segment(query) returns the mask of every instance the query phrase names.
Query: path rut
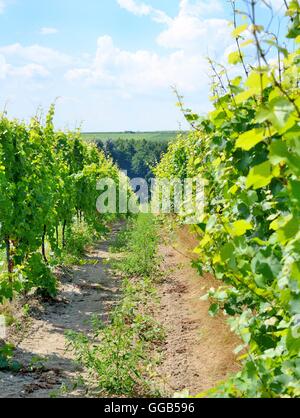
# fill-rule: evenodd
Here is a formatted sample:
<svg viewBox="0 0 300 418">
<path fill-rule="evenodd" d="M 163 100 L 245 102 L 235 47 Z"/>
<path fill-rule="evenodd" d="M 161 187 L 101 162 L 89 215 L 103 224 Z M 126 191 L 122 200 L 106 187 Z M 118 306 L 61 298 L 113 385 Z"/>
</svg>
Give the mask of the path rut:
<svg viewBox="0 0 300 418">
<path fill-rule="evenodd" d="M 91 316 L 96 315 L 105 321 L 111 308 L 117 301 L 119 297 L 120 281 L 109 269 L 109 247 L 120 228 L 115 226 L 108 240 L 99 243 L 89 250 L 86 257 L 86 264 L 74 268 L 69 276 L 62 277 L 58 298 L 59 302 L 46 303 L 42 307 L 42 311 L 37 312 L 30 321 L 30 325 L 22 341 L 17 345 L 16 360 L 27 366 L 34 363 L 38 366 L 41 362 L 43 367 L 31 373 L 27 367 L 25 372 L 17 373 L 0 372 L 0 398 L 34 398 L 55 396 L 63 384 L 70 387 L 79 376 L 81 371 L 74 362 L 72 353 L 66 349 L 65 331 L 70 330 L 88 333 L 91 329 Z M 77 390 L 65 395 L 75 397 L 84 395 Z"/>
<path fill-rule="evenodd" d="M 163 260 L 161 267 L 163 279 L 158 289 L 160 300 L 160 307 L 156 315 L 161 322 L 166 332 L 166 340 L 162 350 L 163 360 L 158 370 L 160 385 L 164 394 L 171 397 L 177 392 L 183 392 L 187 391 L 194 396 L 213 387 L 231 375 L 239 371 L 240 365 L 237 360 L 234 350 L 240 343 L 238 339 L 230 330 L 222 314 L 216 318 L 210 317 L 208 313 L 210 302 L 199 299 L 212 287 L 218 288 L 220 283 L 209 275 L 200 276 L 191 264 L 191 258 L 195 258 L 193 251 L 197 243 L 186 229 L 177 231 L 178 235 L 172 246 L 168 241 L 160 246 L 159 253 Z"/>
</svg>

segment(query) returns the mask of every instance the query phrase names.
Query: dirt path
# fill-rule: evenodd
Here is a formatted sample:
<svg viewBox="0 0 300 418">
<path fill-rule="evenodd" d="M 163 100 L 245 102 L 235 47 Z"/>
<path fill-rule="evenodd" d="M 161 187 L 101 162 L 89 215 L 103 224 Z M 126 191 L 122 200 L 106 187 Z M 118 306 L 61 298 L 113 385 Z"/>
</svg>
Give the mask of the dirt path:
<svg viewBox="0 0 300 418">
<path fill-rule="evenodd" d="M 157 316 L 164 326 L 167 333 L 167 339 L 163 351 L 164 360 L 158 371 L 161 376 L 161 386 L 165 394 L 173 396 L 175 392 L 188 389 L 193 396 L 216 385 L 219 381 L 224 380 L 229 374 L 239 371 L 239 366 L 233 353 L 234 348 L 239 344 L 238 340 L 230 331 L 223 317 L 213 318 L 208 315 L 209 302 L 199 300 L 212 287 L 217 287 L 221 284 L 209 276 L 201 277 L 191 266 L 192 249 L 196 247 L 196 243 L 186 230 L 182 230 L 173 246 L 167 242 L 160 246 L 160 254 L 163 259 L 162 267 L 164 279 L 159 288 L 159 295 L 161 299 L 161 306 Z"/>
<path fill-rule="evenodd" d="M 117 225 L 107 241 L 98 244 L 89 252 L 86 258 L 87 264 L 75 268 L 69 277 L 63 277 L 58 298 L 61 302 L 57 303 L 45 304 L 41 307 L 42 311 L 38 310 L 30 322 L 30 326 L 21 342 L 17 345 L 16 359 L 23 364 L 28 365 L 36 362 L 35 366 L 42 364 L 42 368 L 31 373 L 27 372 L 17 374 L 0 372 L 0 398 L 11 397 L 17 398 L 24 397 L 29 398 L 48 397 L 53 395 L 64 384 L 69 386 L 79 375 L 79 371 L 73 361 L 72 353 L 66 350 L 65 331 L 69 330 L 89 332 L 90 326 L 90 320 L 94 314 L 105 320 L 111 307 L 119 297 L 119 280 L 109 272 L 109 266 L 104 262 L 110 258 L 109 247 L 119 229 Z M 82 396 L 82 393 L 74 391 L 71 396 Z M 37 358 L 42 358 L 41 363 Z"/>
<path fill-rule="evenodd" d="M 160 255 L 164 258 L 161 266 L 163 279 L 158 288 L 161 303 L 155 310 L 155 316 L 164 326 L 167 336 L 166 341 L 162 349 L 164 359 L 158 370 L 160 376 L 158 382 L 163 394 L 171 396 L 176 392 L 187 389 L 194 395 L 212 387 L 218 382 L 240 368 L 232 352 L 239 342 L 231 333 L 223 318 L 211 318 L 208 314 L 209 302 L 204 302 L 199 299 L 210 288 L 220 284 L 209 276 L 201 278 L 191 266 L 192 249 L 195 245 L 187 231 L 180 232 L 174 245 L 167 242 L 160 246 Z M 112 306 L 118 300 L 120 282 L 110 271 L 107 262 L 110 256 L 109 247 L 121 227 L 116 226 L 108 240 L 97 245 L 88 253 L 85 265 L 74 268 L 70 277 L 63 276 L 58 298 L 61 302 L 39 304 L 36 308 L 25 335 L 17 345 L 16 359 L 27 366 L 26 372 L 16 373 L 0 372 L 0 398 L 10 397 L 17 398 L 34 398 L 55 396 L 62 396 L 59 390 L 64 384 L 70 388 L 81 372 L 74 363 L 72 353 L 66 350 L 65 330 L 90 332 L 90 318 L 95 314 L 105 320 Z M 69 392 L 65 396 L 80 397 L 87 395 L 82 390 L 76 389 Z M 28 371 L 31 363 L 34 367 L 32 372 Z"/>
</svg>

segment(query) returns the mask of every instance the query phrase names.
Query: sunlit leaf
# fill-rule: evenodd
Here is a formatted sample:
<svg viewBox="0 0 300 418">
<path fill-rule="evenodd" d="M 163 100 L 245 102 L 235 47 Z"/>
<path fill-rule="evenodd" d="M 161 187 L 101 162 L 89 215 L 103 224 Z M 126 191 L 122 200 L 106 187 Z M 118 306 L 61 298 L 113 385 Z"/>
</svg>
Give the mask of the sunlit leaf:
<svg viewBox="0 0 300 418">
<path fill-rule="evenodd" d="M 239 220 L 230 225 L 230 227 L 229 229 L 232 236 L 241 236 L 245 234 L 245 233 L 253 228 L 250 222 L 248 222 L 244 220 Z"/>
<path fill-rule="evenodd" d="M 263 163 L 252 168 L 251 169 L 247 178 L 246 183 L 246 187 L 248 188 L 253 187 L 254 189 L 258 189 L 266 186 L 269 185 L 272 180 L 273 177 L 272 172 L 272 167 L 269 161 L 267 161 Z"/>
<path fill-rule="evenodd" d="M 264 140 L 270 136 L 268 132 L 265 128 L 257 128 L 259 129 L 254 129 L 246 132 L 239 136 L 238 140 L 236 142 L 236 148 L 241 148 L 247 151 L 248 151 L 256 145 Z"/>
<path fill-rule="evenodd" d="M 243 24 L 239 26 L 232 32 L 232 36 L 235 38 L 239 37 L 243 32 L 247 30 L 248 26 L 247 22 L 246 24 Z"/>
<path fill-rule="evenodd" d="M 239 52 L 233 52 L 229 54 L 228 59 L 229 64 L 235 65 L 239 63 L 240 61 L 241 63 L 241 58 Z"/>
</svg>

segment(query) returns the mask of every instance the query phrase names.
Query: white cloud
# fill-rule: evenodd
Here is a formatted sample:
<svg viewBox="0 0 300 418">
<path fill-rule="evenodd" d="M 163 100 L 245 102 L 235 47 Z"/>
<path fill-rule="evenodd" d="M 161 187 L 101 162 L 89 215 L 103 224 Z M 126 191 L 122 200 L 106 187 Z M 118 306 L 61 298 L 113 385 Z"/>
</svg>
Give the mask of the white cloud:
<svg viewBox="0 0 300 418">
<path fill-rule="evenodd" d="M 12 76 L 16 76 L 26 78 L 45 78 L 49 76 L 50 74 L 48 70 L 44 67 L 38 64 L 35 64 L 31 63 L 33 64 L 29 64 L 19 67 L 14 67 L 10 66 L 8 73 L 8 75 Z"/>
<path fill-rule="evenodd" d="M 54 70 L 60 70 L 71 65 L 72 61 L 72 58 L 56 50 L 38 45 L 26 46 L 16 43 L 17 44 L 8 45 L 0 47 L 0 78 L 4 79 L 9 78 L 11 79 L 16 78 L 33 79 L 33 80 L 49 78 Z"/>
<path fill-rule="evenodd" d="M 206 87 L 206 82 L 203 83 L 203 78 L 208 72 L 208 65 L 205 57 L 198 55 L 194 56 L 182 50 L 177 51 L 161 56 L 159 54 L 145 50 L 140 50 L 133 52 L 119 49 L 114 44 L 112 38 L 108 36 L 99 37 L 97 44 L 97 51 L 93 62 L 91 66 L 87 68 L 76 68 L 67 72 L 66 77 L 69 81 L 80 80 L 85 81 L 88 85 L 92 85 L 107 89 L 107 88 L 116 89 L 121 92 L 134 93 L 153 93 L 165 88 L 169 90 L 171 85 L 176 85 L 184 91 L 190 91 L 201 90 L 203 86 Z"/>
<path fill-rule="evenodd" d="M 221 50 L 232 41 L 231 34 L 231 30 L 228 25 L 228 21 L 221 19 L 201 19 L 197 17 L 186 15 L 180 15 L 174 19 L 167 29 L 161 32 L 157 39 L 158 44 L 164 47 L 177 49 L 180 48 L 192 50 L 204 53 L 205 55 L 212 54 Z"/>
<path fill-rule="evenodd" d="M 171 21 L 171 18 L 164 12 L 162 10 L 156 9 L 151 6 L 144 3 L 139 2 L 132 0 L 117 0 L 120 7 L 138 16 L 151 16 L 151 18 L 155 21 L 159 23 L 167 23 Z"/>
<path fill-rule="evenodd" d="M 206 55 L 218 53 L 224 46 L 231 42 L 230 30 L 227 21 L 216 17 L 217 12 L 222 11 L 222 6 L 219 0 L 200 0 L 196 1 L 184 0 L 180 0 L 179 5 L 179 12 L 177 16 L 167 22 L 167 28 L 161 32 L 157 39 L 158 44 L 164 47 L 178 49 L 193 50 L 197 53 L 202 53 Z M 208 19 L 209 13 L 213 13 L 213 17 Z"/>
<path fill-rule="evenodd" d="M 188 0 L 180 0 L 179 9 L 180 9 L 179 16 L 206 16 L 212 13 L 214 14 L 222 11 L 223 7 L 219 0 L 198 0 L 194 1 Z"/>
<path fill-rule="evenodd" d="M 7 63 L 6 62 L 5 57 L 2 55 L 0 55 L 0 79 L 2 79 L 6 78 L 7 73 L 8 71 L 8 67 L 9 67 Z"/>
<path fill-rule="evenodd" d="M 5 79 L 9 77 L 32 78 L 44 78 L 50 75 L 49 71 L 41 65 L 32 63 L 21 66 L 15 66 L 8 64 L 4 56 L 0 54 L 0 79 Z"/>
<path fill-rule="evenodd" d="M 43 35 L 53 35 L 58 33 L 59 32 L 57 28 L 51 27 L 43 27 L 42 29 L 41 27 L 40 33 Z"/>
<path fill-rule="evenodd" d="M 0 0 L 0 14 L 2 14 L 3 13 L 6 6 L 5 1 L 4 0 Z"/>
<path fill-rule="evenodd" d="M 80 80 L 89 85 L 97 86 L 103 89 L 116 89 L 121 95 L 125 92 L 130 95 L 135 93 L 146 94 L 157 92 L 163 89 L 170 89 L 170 85 L 175 85 L 183 92 L 203 92 L 208 90 L 208 81 L 209 67 L 206 59 L 208 55 L 222 62 L 224 55 L 224 51 L 232 45 L 231 28 L 226 20 L 215 18 L 203 18 L 202 15 L 213 11 L 220 10 L 220 4 L 216 1 L 198 1 L 180 0 L 178 15 L 173 18 L 166 15 L 163 11 L 155 9 L 143 3 L 125 0 L 118 0 L 120 6 L 135 14 L 141 15 L 146 14 L 152 19 L 163 23 L 165 27 L 158 36 L 157 43 L 166 48 L 166 53 L 159 53 L 148 50 L 129 51 L 120 49 L 115 45 L 112 38 L 107 35 L 98 38 L 96 54 L 89 65 L 70 69 L 65 76 L 68 81 Z"/>
<path fill-rule="evenodd" d="M 223 10 L 220 0 L 198 0 L 194 1 L 188 0 L 179 0 L 179 12 L 178 17 L 191 16 L 198 17 L 204 15 L 208 15 L 211 13 L 217 13 Z M 172 22 L 172 18 L 167 15 L 166 13 L 147 4 L 143 3 L 133 0 L 117 0 L 121 8 L 125 9 L 129 12 L 139 16 L 149 16 L 155 21 L 161 23 L 166 23 L 170 24 Z M 278 0 L 272 0 L 275 1 L 280 1 Z"/>
<path fill-rule="evenodd" d="M 118 5 L 119 3 L 120 7 L 136 15 L 141 15 L 139 16 L 145 15 L 149 15 L 151 11 L 152 8 L 149 6 L 143 3 L 139 3 L 133 0 L 118 0 Z"/>
<path fill-rule="evenodd" d="M 23 46 L 19 43 L 0 47 L 0 54 L 26 63 L 32 63 L 45 65 L 49 68 L 55 68 L 65 66 L 72 62 L 72 58 L 65 54 L 50 48 L 44 47 L 39 45 Z"/>
<path fill-rule="evenodd" d="M 196 50 L 205 54 L 212 53 L 221 48 L 231 40 L 230 30 L 227 21 L 223 19 L 219 19 L 215 16 L 220 12 L 224 10 L 220 0 L 180 0 L 178 15 L 173 18 L 167 15 L 164 11 L 153 8 L 146 4 L 131 0 L 118 0 L 118 4 L 123 8 L 130 12 L 140 16 L 147 15 L 154 21 L 165 24 L 167 28 L 161 32 L 157 39 L 159 45 L 167 48 Z M 213 14 L 213 18 L 208 18 L 209 14 Z M 275 2 L 280 0 L 271 0 Z"/>
</svg>

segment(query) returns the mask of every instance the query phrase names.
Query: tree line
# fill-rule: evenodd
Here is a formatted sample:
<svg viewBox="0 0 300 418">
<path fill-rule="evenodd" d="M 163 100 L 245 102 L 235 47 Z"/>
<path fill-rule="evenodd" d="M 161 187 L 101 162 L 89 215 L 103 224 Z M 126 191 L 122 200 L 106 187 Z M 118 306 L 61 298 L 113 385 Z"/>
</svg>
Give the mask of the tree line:
<svg viewBox="0 0 300 418">
<path fill-rule="evenodd" d="M 161 159 L 163 154 L 167 151 L 169 141 L 165 140 L 146 140 L 134 139 L 126 140 L 122 139 L 110 140 L 107 141 L 97 140 L 96 143 L 99 150 L 103 151 L 107 158 L 111 157 L 121 170 L 126 171 L 129 178 L 143 178 L 148 181 L 154 177 L 153 169 Z"/>
</svg>

